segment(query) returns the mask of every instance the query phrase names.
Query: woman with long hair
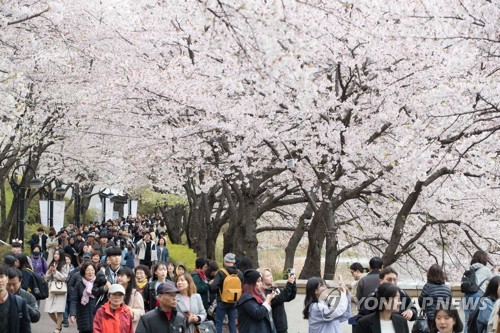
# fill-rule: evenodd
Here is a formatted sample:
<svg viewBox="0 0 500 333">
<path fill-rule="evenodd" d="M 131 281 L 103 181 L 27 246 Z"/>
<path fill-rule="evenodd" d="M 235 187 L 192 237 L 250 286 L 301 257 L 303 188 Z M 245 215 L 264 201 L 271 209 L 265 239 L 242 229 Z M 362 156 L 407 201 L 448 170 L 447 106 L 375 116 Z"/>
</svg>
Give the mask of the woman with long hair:
<svg viewBox="0 0 500 333">
<path fill-rule="evenodd" d="M 144 301 L 142 295 L 136 288 L 135 276 L 134 271 L 127 267 L 121 267 L 117 272 L 118 279 L 117 280 L 118 284 L 122 285 L 126 292 L 124 301 L 130 310 L 132 317 L 133 331 L 135 332 L 138 323 L 141 316 L 145 314 Z"/>
<path fill-rule="evenodd" d="M 488 262 L 488 252 L 481 250 L 477 250 L 473 255 L 470 263 L 471 267 L 475 270 L 475 280 L 479 287 L 478 291 L 471 293 L 466 293 L 464 296 L 464 300 L 465 304 L 469 304 L 469 306 L 465 307 L 464 310 L 465 317 L 463 322 L 467 323 L 470 315 L 476 309 L 476 305 L 480 302 L 477 301 L 483 296 L 489 281 L 493 276 L 491 272 L 486 266 Z M 467 326 L 465 325 L 464 329 L 464 333 L 467 333 Z"/>
<path fill-rule="evenodd" d="M 163 237 L 159 237 L 157 241 L 157 245 L 156 249 L 157 253 L 157 260 L 160 262 L 168 262 L 169 260 L 169 252 L 167 246 L 167 242 L 165 238 Z"/>
<path fill-rule="evenodd" d="M 61 284 L 66 284 L 66 279 L 69 272 L 69 267 L 66 263 L 64 250 L 59 249 L 53 253 L 53 259 L 50 263 L 45 279 L 50 286 L 51 282 L 55 281 Z M 45 300 L 45 312 L 49 312 L 49 317 L 56 323 L 56 327 L 53 333 L 60 333 L 62 329 L 63 314 L 65 310 L 67 293 L 59 294 L 49 293 L 49 297 Z"/>
<path fill-rule="evenodd" d="M 273 321 L 271 311 L 271 302 L 277 294 L 274 291 L 266 296 L 262 284 L 261 274 L 256 269 L 247 269 L 244 273 L 243 293 L 236 305 L 238 312 L 238 331 L 241 333 L 251 333 L 255 332 L 264 333 L 272 333 L 276 332 Z"/>
<path fill-rule="evenodd" d="M 22 289 L 32 293 L 32 292 L 36 286 L 34 285 L 35 283 L 33 275 L 34 274 L 33 269 L 30 264 L 28 260 L 28 257 L 23 253 L 19 253 L 15 255 L 16 258 L 19 263 L 18 269 L 22 271 L 23 277 L 22 281 L 21 286 Z"/>
<path fill-rule="evenodd" d="M 167 262 L 166 264 L 167 270 L 167 277 L 166 275 L 167 280 L 169 280 L 175 283 L 176 275 L 176 269 L 175 265 L 171 262 Z"/>
<path fill-rule="evenodd" d="M 488 322 L 493 311 L 494 305 L 497 300 L 500 299 L 500 276 L 494 276 L 489 282 L 487 286 L 484 294 L 480 301 L 479 310 L 477 321 L 478 333 L 487 333 Z"/>
<path fill-rule="evenodd" d="M 154 310 L 157 305 L 157 299 L 156 301 L 157 293 L 156 291 L 159 284 L 163 282 L 167 282 L 167 267 L 165 263 L 159 262 L 153 266 L 153 273 L 152 280 L 149 282 L 145 291 L 145 306 L 147 311 Z"/>
<path fill-rule="evenodd" d="M 260 268 L 259 270 L 262 276 L 262 283 L 265 294 L 271 294 L 274 290 L 277 294 L 271 302 L 273 319 L 277 333 L 284 333 L 288 331 L 288 324 L 287 315 L 285 309 L 285 302 L 289 302 L 295 299 L 297 290 L 295 279 L 295 274 L 287 273 L 287 283 L 283 289 L 276 288 L 270 269 L 264 268 Z"/>
<path fill-rule="evenodd" d="M 459 315 L 458 311 L 456 309 L 452 309 L 447 306 L 443 304 L 437 304 L 435 312 L 433 316 L 434 319 L 432 324 L 430 327 L 430 333 L 461 333 L 464 327 Z"/>
<path fill-rule="evenodd" d="M 397 286 L 389 283 L 382 283 L 377 289 L 375 296 L 377 303 L 377 311 L 365 316 L 358 320 L 357 325 L 357 332 L 369 333 L 386 332 L 409 333 L 408 325 L 406 319 L 398 314 L 401 306 L 400 291 Z"/>
<path fill-rule="evenodd" d="M 85 261 L 79 268 L 81 279 L 74 287 L 74 292 L 69 295 L 70 299 L 70 319 L 72 323 L 77 323 L 77 328 L 80 333 L 91 333 L 93 330 L 93 319 L 94 315 L 93 311 L 95 307 L 97 299 L 92 293 L 92 289 L 96 278 L 96 268 L 91 261 Z"/>
<path fill-rule="evenodd" d="M 207 316 L 201 297 L 196 291 L 196 287 L 192 278 L 188 273 L 183 273 L 185 274 L 178 275 L 176 279 L 176 286 L 180 293 L 176 295 L 177 301 L 177 309 L 179 313 L 183 313 L 187 323 L 188 323 L 187 332 L 192 333 L 196 332 L 196 325 L 204 321 Z"/>
<path fill-rule="evenodd" d="M 437 304 L 441 304 L 450 305 L 452 296 L 450 288 L 445 283 L 446 278 L 443 270 L 438 264 L 434 264 L 427 270 L 427 283 L 423 286 L 421 294 L 418 299 L 418 304 L 426 312 L 429 327 L 431 327 L 434 320 L 435 309 Z"/>
<path fill-rule="evenodd" d="M 304 302 L 304 308 L 303 313 L 304 319 L 308 319 L 309 325 L 309 332 L 313 333 L 320 332 L 328 332 L 339 333 L 341 332 L 340 323 L 347 320 L 351 316 L 350 297 L 349 293 L 345 287 L 341 286 L 337 287 L 340 294 L 339 301 L 335 308 L 332 308 L 327 299 L 328 295 L 328 288 L 325 281 L 318 277 L 312 277 L 307 281 L 306 288 L 306 294 Z M 364 331 L 358 331 L 360 332 L 367 333 Z"/>
</svg>

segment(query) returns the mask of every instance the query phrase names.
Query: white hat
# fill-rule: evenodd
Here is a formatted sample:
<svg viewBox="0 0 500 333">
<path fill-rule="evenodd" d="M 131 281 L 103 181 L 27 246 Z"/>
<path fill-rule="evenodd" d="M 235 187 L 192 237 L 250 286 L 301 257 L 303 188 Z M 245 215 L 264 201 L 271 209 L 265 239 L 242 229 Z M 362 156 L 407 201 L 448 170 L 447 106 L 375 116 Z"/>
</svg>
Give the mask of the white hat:
<svg viewBox="0 0 500 333">
<path fill-rule="evenodd" d="M 119 284 L 112 284 L 109 289 L 108 292 L 108 294 L 122 293 L 124 295 L 126 294 L 125 290 L 123 286 Z"/>
</svg>

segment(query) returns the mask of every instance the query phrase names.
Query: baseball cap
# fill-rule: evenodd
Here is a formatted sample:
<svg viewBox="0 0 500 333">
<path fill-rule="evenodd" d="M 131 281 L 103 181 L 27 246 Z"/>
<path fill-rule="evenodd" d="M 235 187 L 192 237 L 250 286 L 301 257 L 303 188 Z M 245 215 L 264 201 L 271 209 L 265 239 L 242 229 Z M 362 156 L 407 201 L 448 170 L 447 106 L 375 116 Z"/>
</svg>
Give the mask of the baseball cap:
<svg viewBox="0 0 500 333">
<path fill-rule="evenodd" d="M 123 286 L 119 284 L 112 284 L 109 289 L 108 292 L 108 294 L 122 293 L 124 296 L 125 294 L 125 290 Z"/>
</svg>

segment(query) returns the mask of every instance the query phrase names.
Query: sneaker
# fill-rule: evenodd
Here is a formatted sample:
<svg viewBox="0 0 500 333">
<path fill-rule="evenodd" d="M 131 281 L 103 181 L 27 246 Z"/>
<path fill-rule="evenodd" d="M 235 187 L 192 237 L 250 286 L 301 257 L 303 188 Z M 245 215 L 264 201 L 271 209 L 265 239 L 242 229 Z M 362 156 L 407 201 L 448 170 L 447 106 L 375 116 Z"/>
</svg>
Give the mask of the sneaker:
<svg viewBox="0 0 500 333">
<path fill-rule="evenodd" d="M 63 327 L 67 327 L 65 328 L 69 327 L 69 322 L 63 322 L 62 326 L 63 324 Z"/>
</svg>

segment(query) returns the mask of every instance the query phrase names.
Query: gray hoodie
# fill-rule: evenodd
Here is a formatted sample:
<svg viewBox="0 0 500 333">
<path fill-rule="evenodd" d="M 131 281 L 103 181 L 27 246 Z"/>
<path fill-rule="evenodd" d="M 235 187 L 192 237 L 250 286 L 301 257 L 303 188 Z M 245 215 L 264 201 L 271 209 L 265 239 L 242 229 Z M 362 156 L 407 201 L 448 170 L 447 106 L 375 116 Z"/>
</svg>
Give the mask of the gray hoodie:
<svg viewBox="0 0 500 333">
<path fill-rule="evenodd" d="M 491 272 L 487 267 L 480 263 L 476 263 L 471 266 L 475 269 L 477 269 L 475 273 L 476 275 L 476 283 L 481 286 L 480 287 L 480 288 L 484 294 L 487 285 L 489 281 L 493 276 Z"/>
</svg>

